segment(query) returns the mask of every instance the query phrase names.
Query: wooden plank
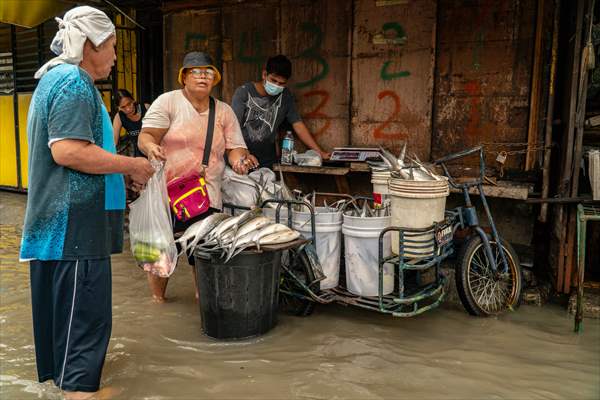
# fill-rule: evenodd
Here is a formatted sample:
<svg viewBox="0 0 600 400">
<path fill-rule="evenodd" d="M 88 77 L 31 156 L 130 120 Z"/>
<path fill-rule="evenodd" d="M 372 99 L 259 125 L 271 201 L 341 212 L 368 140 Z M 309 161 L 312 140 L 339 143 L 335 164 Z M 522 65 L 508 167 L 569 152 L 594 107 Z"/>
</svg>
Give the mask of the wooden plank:
<svg viewBox="0 0 600 400">
<path fill-rule="evenodd" d="M 320 145 L 326 149 L 349 144 L 350 82 L 350 37 L 352 18 L 352 2 L 333 0 L 283 0 L 281 7 L 280 38 L 281 52 L 291 58 L 293 63 L 293 74 L 288 86 L 295 95 L 298 110 L 307 126 Z M 299 152 L 305 148 L 300 144 Z"/>
<path fill-rule="evenodd" d="M 507 185 L 499 184 L 495 186 L 493 185 L 483 185 L 483 189 L 484 193 L 487 197 L 510 198 L 511 199 L 526 200 L 528 196 L 532 189 L 532 186 L 514 185 Z M 472 187 L 469 191 L 470 194 L 478 194 L 477 188 Z M 451 193 L 462 193 L 461 189 L 450 188 Z"/>
<path fill-rule="evenodd" d="M 352 129 L 351 144 L 357 146 L 383 145 L 398 153 L 403 142 L 407 140 L 409 153 L 415 153 L 423 160 L 428 160 L 430 155 L 433 76 L 435 57 L 436 1 L 430 0 L 379 3 L 368 1 L 355 2 L 352 65 Z"/>
<path fill-rule="evenodd" d="M 345 175 L 351 170 L 346 167 L 314 167 L 308 166 L 288 165 L 284 165 L 276 164 L 272 167 L 274 171 L 290 172 L 294 173 L 311 174 L 336 175 Z"/>
<path fill-rule="evenodd" d="M 363 162 L 351 162 L 350 165 L 350 171 L 355 172 L 371 172 L 369 165 Z"/>
</svg>

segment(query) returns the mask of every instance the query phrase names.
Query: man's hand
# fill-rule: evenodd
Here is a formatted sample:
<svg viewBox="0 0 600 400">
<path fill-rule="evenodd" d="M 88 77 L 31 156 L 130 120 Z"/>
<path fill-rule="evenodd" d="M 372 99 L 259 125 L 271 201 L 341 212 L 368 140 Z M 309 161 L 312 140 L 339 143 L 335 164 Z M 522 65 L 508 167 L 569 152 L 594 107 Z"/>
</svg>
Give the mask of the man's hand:
<svg viewBox="0 0 600 400">
<path fill-rule="evenodd" d="M 320 157 L 321 155 L 322 160 L 329 160 L 331 156 L 331 152 L 319 151 Z"/>
<path fill-rule="evenodd" d="M 128 174 L 131 178 L 133 182 L 134 189 L 140 189 L 140 187 L 146 184 L 146 183 L 154 173 L 154 169 L 146 158 L 142 157 L 137 157 L 133 159 L 132 157 L 130 170 Z"/>
</svg>

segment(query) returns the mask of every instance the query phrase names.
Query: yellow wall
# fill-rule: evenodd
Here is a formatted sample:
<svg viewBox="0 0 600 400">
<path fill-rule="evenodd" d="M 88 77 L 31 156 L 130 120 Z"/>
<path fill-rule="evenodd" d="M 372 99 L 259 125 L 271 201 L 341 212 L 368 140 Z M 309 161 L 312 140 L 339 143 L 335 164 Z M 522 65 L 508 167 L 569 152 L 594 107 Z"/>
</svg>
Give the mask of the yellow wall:
<svg viewBox="0 0 600 400">
<path fill-rule="evenodd" d="M 18 188 L 17 171 L 17 159 L 14 123 L 13 95 L 2 95 L 0 98 L 0 114 L 2 117 L 0 120 L 0 186 L 4 186 Z M 27 187 L 28 175 L 27 167 L 28 163 L 27 128 L 27 114 L 31 97 L 31 93 L 18 94 L 19 110 L 19 137 L 22 187 Z"/>
<path fill-rule="evenodd" d="M 14 118 L 13 95 L 2 95 L 0 98 L 0 127 L 0 185 L 14 187 L 18 187 L 16 163 L 16 152 L 14 126 Z"/>
<path fill-rule="evenodd" d="M 33 93 L 23 93 L 18 95 L 19 103 L 19 119 L 20 133 L 21 175 L 22 187 L 27 188 L 28 186 L 28 152 L 27 129 L 27 117 L 32 94 Z"/>
</svg>

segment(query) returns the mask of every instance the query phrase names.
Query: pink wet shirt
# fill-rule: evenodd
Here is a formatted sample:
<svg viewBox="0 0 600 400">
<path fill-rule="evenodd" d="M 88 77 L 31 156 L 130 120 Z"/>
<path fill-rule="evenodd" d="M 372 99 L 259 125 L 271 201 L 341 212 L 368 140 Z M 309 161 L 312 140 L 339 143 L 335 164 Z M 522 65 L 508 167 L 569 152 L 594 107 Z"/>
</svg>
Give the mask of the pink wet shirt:
<svg viewBox="0 0 600 400">
<path fill-rule="evenodd" d="M 164 149 L 167 159 L 165 167 L 168 181 L 176 177 L 186 176 L 200 170 L 205 145 L 208 121 L 208 110 L 199 114 L 179 89 L 161 95 L 153 102 L 143 119 L 142 128 L 153 128 L 168 129 L 160 144 Z M 208 167 L 206 171 L 206 178 L 211 207 L 222 208 L 221 191 L 221 182 L 225 165 L 224 154 L 226 150 L 246 147 L 237 118 L 229 105 L 216 99 L 216 110 L 215 125 Z"/>
</svg>

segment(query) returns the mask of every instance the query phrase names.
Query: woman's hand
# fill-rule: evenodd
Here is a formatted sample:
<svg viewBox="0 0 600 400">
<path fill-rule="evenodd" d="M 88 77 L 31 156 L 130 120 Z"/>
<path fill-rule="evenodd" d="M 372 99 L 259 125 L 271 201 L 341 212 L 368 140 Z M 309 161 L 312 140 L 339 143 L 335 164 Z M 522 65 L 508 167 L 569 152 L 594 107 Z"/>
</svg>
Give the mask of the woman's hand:
<svg viewBox="0 0 600 400">
<path fill-rule="evenodd" d="M 166 160 L 166 156 L 164 150 L 161 146 L 154 143 L 148 143 L 147 146 L 147 155 L 149 160 L 167 161 Z"/>
<path fill-rule="evenodd" d="M 229 151 L 228 158 L 229 163 L 234 171 L 238 174 L 247 174 L 249 170 L 257 167 L 259 163 L 255 156 L 250 154 L 247 149 L 243 148 L 237 148 Z"/>
</svg>

